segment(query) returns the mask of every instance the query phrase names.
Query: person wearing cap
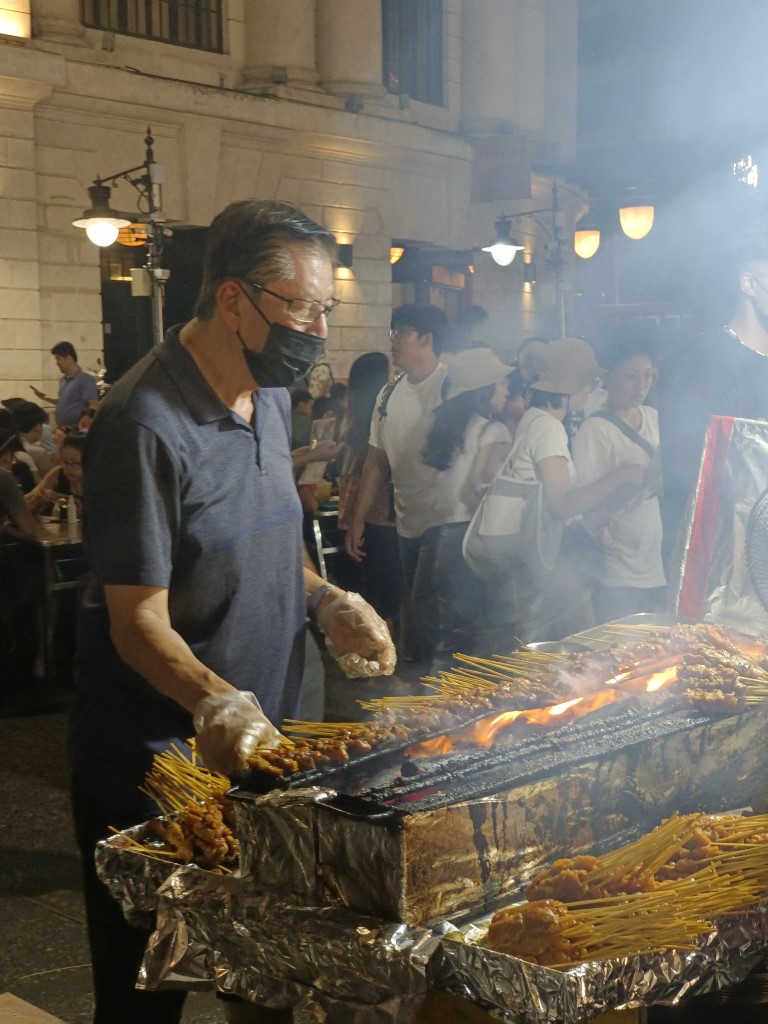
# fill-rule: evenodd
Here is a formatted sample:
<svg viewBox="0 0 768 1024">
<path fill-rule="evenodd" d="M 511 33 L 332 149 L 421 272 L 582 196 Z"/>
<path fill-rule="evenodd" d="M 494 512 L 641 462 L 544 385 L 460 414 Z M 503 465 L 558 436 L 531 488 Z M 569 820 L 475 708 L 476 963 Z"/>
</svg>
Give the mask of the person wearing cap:
<svg viewBox="0 0 768 1024">
<path fill-rule="evenodd" d="M 429 662 L 433 650 L 437 614 L 432 577 L 434 553 L 428 528 L 440 524 L 435 497 L 436 471 L 424 465 L 421 455 L 435 410 L 442 401 L 442 386 L 448 368 L 439 360 L 447 327 L 447 318 L 442 310 L 431 304 L 405 304 L 393 310 L 390 333 L 392 362 L 401 373 L 398 379 L 384 387 L 377 398 L 371 422 L 369 443 L 354 513 L 345 537 L 345 550 L 355 561 L 365 557 L 364 536 L 366 517 L 390 471 L 394 491 L 396 528 L 406 591 L 401 621 L 404 648 L 412 660 Z"/>
<path fill-rule="evenodd" d="M 540 352 L 534 378 L 530 383 L 530 406 L 520 422 L 506 471 L 523 482 L 541 482 L 549 511 L 558 519 L 566 523 L 608 500 L 626 500 L 644 483 L 645 467 L 622 463 L 606 475 L 585 486 L 576 486 L 576 475 L 563 422 L 568 412 L 581 412 L 599 377 L 600 371 L 591 346 L 583 339 L 567 338 L 552 341 Z M 515 620 L 519 637 L 527 642 L 556 639 L 595 624 L 588 593 L 578 577 L 564 541 L 552 572 L 543 575 L 522 563 L 515 584 Z"/>
<path fill-rule="evenodd" d="M 438 613 L 436 646 L 431 671 L 449 667 L 452 653 L 491 653 L 486 647 L 494 616 L 487 584 L 467 566 L 462 556 L 462 544 L 465 532 L 485 489 L 493 480 L 509 451 L 512 441 L 508 428 L 496 418 L 503 414 L 507 396 L 507 377 L 511 370 L 487 347 L 458 352 L 452 359 L 443 389 L 445 397 L 443 403 L 436 411 L 422 457 L 425 465 L 437 470 L 436 509 L 442 524 L 433 528 L 435 549 L 434 578 Z"/>
</svg>

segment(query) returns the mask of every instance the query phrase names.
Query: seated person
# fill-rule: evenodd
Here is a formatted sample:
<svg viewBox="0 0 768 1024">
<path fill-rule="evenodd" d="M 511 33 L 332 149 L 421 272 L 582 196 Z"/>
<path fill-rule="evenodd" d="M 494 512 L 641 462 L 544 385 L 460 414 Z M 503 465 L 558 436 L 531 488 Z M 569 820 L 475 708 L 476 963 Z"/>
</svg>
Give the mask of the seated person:
<svg viewBox="0 0 768 1024">
<path fill-rule="evenodd" d="M 14 416 L 6 407 L 0 410 L 0 429 L 10 432 L 13 436 L 9 443 L 12 454 L 12 459 L 10 469 L 22 490 L 25 494 L 32 490 L 40 481 L 40 476 L 34 461 L 31 456 L 24 451 L 23 443 L 17 432 L 17 428 Z"/>
<path fill-rule="evenodd" d="M 26 495 L 27 504 L 32 511 L 40 513 L 53 506 L 59 498 L 74 496 L 76 502 L 79 518 L 81 514 L 82 488 L 82 459 L 86 436 L 82 434 L 68 434 L 63 437 L 60 453 L 59 465 L 52 468 L 39 485 Z"/>
<path fill-rule="evenodd" d="M 25 502 L 23 494 L 11 470 L 14 454 L 12 446 L 17 436 L 8 430 L 0 429 L 0 537 L 3 541 L 11 539 L 34 539 L 37 535 L 37 525 Z"/>
<path fill-rule="evenodd" d="M 32 402 L 24 402 L 15 408 L 13 412 L 17 432 L 22 442 L 24 450 L 33 460 L 38 473 L 42 477 L 50 470 L 51 466 L 50 454 L 41 443 L 44 428 L 47 418 L 47 414 L 43 408 Z"/>
</svg>

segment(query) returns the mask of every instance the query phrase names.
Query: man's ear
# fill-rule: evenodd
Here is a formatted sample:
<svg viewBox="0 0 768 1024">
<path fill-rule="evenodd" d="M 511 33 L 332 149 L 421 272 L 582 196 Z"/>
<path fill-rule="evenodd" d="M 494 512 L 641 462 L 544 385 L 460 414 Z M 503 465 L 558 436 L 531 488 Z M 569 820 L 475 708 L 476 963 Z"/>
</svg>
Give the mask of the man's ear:
<svg viewBox="0 0 768 1024">
<path fill-rule="evenodd" d="M 419 342 L 422 346 L 429 347 L 431 350 L 433 347 L 433 336 L 432 332 L 427 332 L 419 335 Z"/>
<path fill-rule="evenodd" d="M 241 303 L 248 300 L 243 294 L 241 286 L 235 280 L 229 279 L 221 283 L 216 290 L 216 304 L 219 315 L 226 328 L 233 333 L 239 331 L 241 315 Z"/>
<path fill-rule="evenodd" d="M 740 272 L 739 279 L 739 285 L 742 293 L 752 298 L 756 293 L 756 285 L 755 278 L 752 272 L 748 270 Z"/>
</svg>

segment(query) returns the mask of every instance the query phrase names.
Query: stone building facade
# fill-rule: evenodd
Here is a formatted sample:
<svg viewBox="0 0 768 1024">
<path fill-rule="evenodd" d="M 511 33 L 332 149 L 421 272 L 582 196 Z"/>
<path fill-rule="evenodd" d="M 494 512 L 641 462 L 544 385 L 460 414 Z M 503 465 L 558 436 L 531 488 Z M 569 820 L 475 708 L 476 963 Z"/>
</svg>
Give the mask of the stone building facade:
<svg viewBox="0 0 768 1024">
<path fill-rule="evenodd" d="M 103 356 L 104 340 L 100 253 L 72 223 L 88 204 L 87 188 L 96 177 L 141 163 L 146 127 L 153 129 L 155 159 L 165 165 L 164 213 L 173 225 L 203 227 L 230 200 L 251 196 L 291 200 L 353 247 L 353 267 L 338 270 L 337 295 L 344 301 L 333 321 L 327 356 L 341 378 L 357 353 L 388 347 L 387 330 L 392 302 L 429 298 L 444 304 L 451 315 L 471 301 L 489 310 L 485 336 L 503 355 L 511 355 L 524 335 L 550 329 L 555 297 L 551 269 L 552 219 L 548 213 L 514 220 L 515 231 L 538 266 L 537 284 L 525 284 L 524 259 L 499 269 L 479 247 L 488 243 L 498 215 L 550 207 L 553 181 L 574 154 L 576 123 L 576 0 L 408 0 L 413 5 L 427 4 L 437 20 L 441 102 L 422 102 L 399 89 L 397 75 L 383 75 L 382 35 L 396 0 L 209 0 L 199 7 L 220 9 L 220 52 L 143 37 L 147 29 L 116 22 L 137 0 L 31 0 L 31 36 L 0 35 L 0 397 L 29 394 L 29 383 L 52 387 L 57 376 L 49 348 L 63 337 L 75 343 L 83 366 L 93 369 Z M 559 178 L 560 230 L 566 239 L 584 204 L 578 191 Z M 395 239 L 416 255 L 412 277 L 401 271 L 394 285 L 389 251 Z M 136 211 L 136 195 L 122 182 L 111 196 L 114 208 Z M 561 282 L 568 283 L 571 246 L 566 246 Z"/>
</svg>

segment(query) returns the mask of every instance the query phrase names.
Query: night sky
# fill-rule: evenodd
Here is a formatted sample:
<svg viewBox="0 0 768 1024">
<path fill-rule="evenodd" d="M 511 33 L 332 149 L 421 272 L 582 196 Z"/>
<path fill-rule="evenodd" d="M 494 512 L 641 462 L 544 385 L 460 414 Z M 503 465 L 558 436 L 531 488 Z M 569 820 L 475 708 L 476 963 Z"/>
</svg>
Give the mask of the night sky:
<svg viewBox="0 0 768 1024">
<path fill-rule="evenodd" d="M 698 321 L 718 323 L 727 317 L 733 294 L 729 257 L 731 240 L 738 229 L 768 207 L 768 2 L 759 0 L 580 0 L 579 179 L 590 194 L 592 222 L 604 229 L 604 243 L 589 267 L 579 260 L 582 286 L 605 301 L 674 303 L 691 310 Z M 656 206 L 656 224 L 646 240 L 631 243 L 618 234 L 616 211 L 626 193 Z M 737 183 L 731 172 L 732 161 L 749 153 L 762 164 L 762 181 L 756 190 Z"/>
</svg>

